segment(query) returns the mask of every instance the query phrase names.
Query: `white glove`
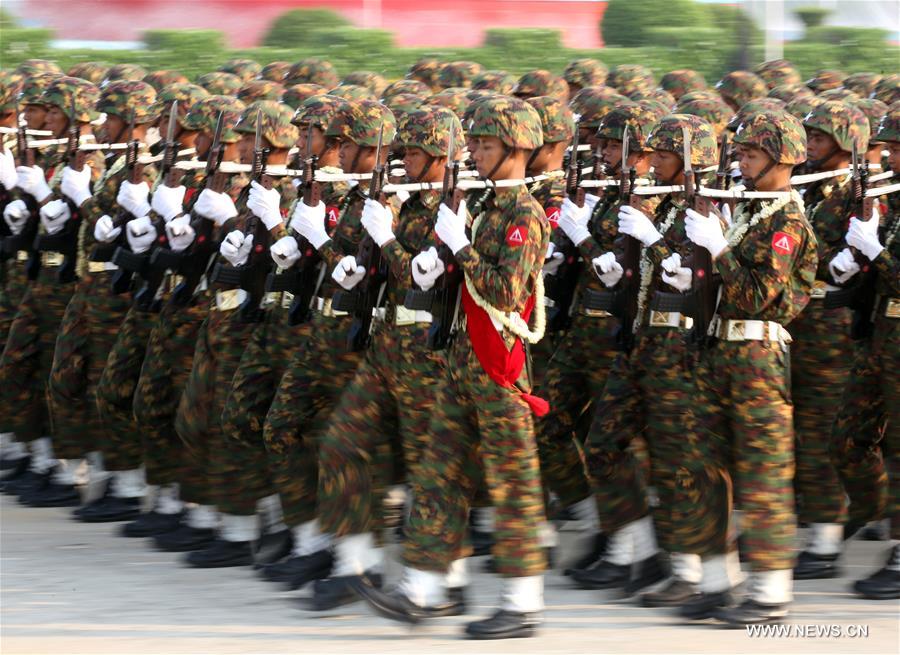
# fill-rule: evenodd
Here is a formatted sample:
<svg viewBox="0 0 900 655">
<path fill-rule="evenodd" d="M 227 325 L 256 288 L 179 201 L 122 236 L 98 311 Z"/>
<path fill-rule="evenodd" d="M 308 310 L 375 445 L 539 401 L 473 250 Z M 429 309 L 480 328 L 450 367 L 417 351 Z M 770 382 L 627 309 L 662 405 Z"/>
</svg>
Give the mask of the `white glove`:
<svg viewBox="0 0 900 655">
<path fill-rule="evenodd" d="M 144 181 L 137 184 L 133 184 L 125 180 L 120 185 L 116 200 L 119 205 L 127 210 L 135 217 L 142 217 L 148 215 L 151 207 L 148 201 L 149 193 L 149 185 Z"/>
<path fill-rule="evenodd" d="M 829 270 L 833 278 L 840 284 L 844 283 L 860 271 L 860 268 L 849 248 L 845 248 L 838 253 L 831 261 L 828 265 Z"/>
<path fill-rule="evenodd" d="M 99 218 L 95 224 L 94 233 L 94 237 L 98 242 L 109 243 L 115 240 L 121 233 L 122 229 L 119 227 L 114 227 L 112 218 L 108 215 L 104 215 Z"/>
<path fill-rule="evenodd" d="M 723 201 L 719 209 L 726 226 L 731 226 L 733 221 L 732 216 L 731 205 L 728 203 Z"/>
<path fill-rule="evenodd" d="M 861 221 L 853 216 L 850 221 L 850 226 L 846 237 L 846 241 L 849 246 L 857 248 L 863 255 L 871 261 L 877 258 L 884 248 L 880 242 L 878 236 L 878 228 L 879 224 L 877 213 L 873 213 L 873 217 L 866 221 Z"/>
<path fill-rule="evenodd" d="M 687 209 L 685 222 L 686 234 L 690 240 L 699 246 L 707 249 L 715 260 L 729 245 L 723 234 L 720 221 L 715 215 L 705 216 L 692 209 Z"/>
<path fill-rule="evenodd" d="M 25 202 L 19 198 L 10 202 L 5 208 L 3 214 L 4 219 L 13 235 L 19 235 L 23 229 L 30 213 Z"/>
<path fill-rule="evenodd" d="M 62 200 L 57 199 L 49 202 L 40 208 L 40 218 L 41 222 L 48 234 L 52 235 L 62 230 L 65 224 L 71 217 L 71 212 L 66 202 Z"/>
<path fill-rule="evenodd" d="M 225 259 L 234 267 L 239 267 L 246 263 L 253 245 L 253 234 L 246 235 L 242 232 L 238 230 L 234 230 L 227 235 L 220 246 L 220 252 Z"/>
<path fill-rule="evenodd" d="M 195 230 L 190 224 L 190 216 L 186 215 L 182 215 L 173 219 L 166 224 L 165 227 L 170 249 L 176 252 L 180 252 L 188 248 L 194 240 L 196 236 Z"/>
<path fill-rule="evenodd" d="M 324 203 L 320 201 L 317 206 L 311 207 L 301 201 L 297 203 L 290 225 L 292 229 L 304 236 L 318 250 L 329 238 L 325 229 L 325 214 L 326 208 Z"/>
<path fill-rule="evenodd" d="M 272 230 L 282 222 L 282 218 L 280 208 L 281 197 L 279 191 L 275 188 L 267 189 L 255 181 L 251 181 L 251 189 L 249 193 L 247 205 L 248 209 L 263 222 L 267 230 Z"/>
<path fill-rule="evenodd" d="M 411 263 L 413 280 L 423 291 L 427 291 L 433 287 L 437 279 L 443 274 L 445 269 L 443 261 L 439 259 L 436 247 L 432 247 L 420 253 L 414 257 Z"/>
<path fill-rule="evenodd" d="M 332 276 L 333 280 L 346 290 L 350 291 L 362 280 L 366 273 L 366 269 L 358 265 L 354 256 L 344 256 L 332 272 Z"/>
<path fill-rule="evenodd" d="M 396 238 L 392 231 L 392 223 L 393 217 L 391 211 L 386 207 L 377 201 L 372 199 L 366 199 L 361 219 L 361 224 L 380 248 Z"/>
<path fill-rule="evenodd" d="M 233 201 L 226 193 L 215 192 L 205 188 L 200 194 L 193 209 L 200 215 L 214 222 L 217 226 L 221 226 L 230 219 L 236 217 L 238 213 Z"/>
<path fill-rule="evenodd" d="M 592 265 L 595 273 L 604 285 L 611 288 L 618 284 L 624 273 L 623 269 L 616 259 L 615 254 L 611 252 L 607 252 L 592 260 Z"/>
<path fill-rule="evenodd" d="M 42 202 L 51 194 L 51 190 L 46 182 L 43 169 L 38 166 L 20 166 L 16 168 L 17 176 L 17 181 L 16 185 L 26 193 L 34 197 L 38 202 Z"/>
<path fill-rule="evenodd" d="M 0 150 L 0 182 L 9 192 L 17 185 L 18 177 L 16 170 L 15 161 L 11 150 L 9 148 Z"/>
<path fill-rule="evenodd" d="M 457 212 L 454 212 L 442 202 L 438 211 L 438 218 L 435 227 L 435 232 L 440 240 L 449 247 L 454 254 L 458 253 L 462 248 L 470 244 L 469 240 L 465 233 L 466 221 L 466 206 L 465 201 L 462 201 Z"/>
<path fill-rule="evenodd" d="M 590 218 L 591 208 L 585 203 L 584 207 L 579 207 L 567 197 L 563 202 L 561 210 L 561 216 L 559 222 L 559 226 L 570 240 L 577 246 L 579 245 L 591 236 L 587 226 Z"/>
<path fill-rule="evenodd" d="M 563 262 L 563 253 L 557 251 L 555 246 L 552 242 L 549 243 L 542 271 L 546 275 L 556 275 Z"/>
<path fill-rule="evenodd" d="M 645 246 L 649 246 L 661 239 L 662 236 L 648 217 L 639 210 L 629 205 L 625 205 L 620 208 L 618 215 L 619 222 L 618 227 L 618 231 L 622 233 L 633 237 L 639 241 Z"/>
<path fill-rule="evenodd" d="M 60 192 L 67 197 L 72 200 L 76 207 L 80 207 L 84 202 L 92 197 L 90 189 L 91 175 L 91 168 L 84 165 L 81 171 L 76 171 L 68 166 L 64 168 L 60 185 Z"/>
<path fill-rule="evenodd" d="M 131 249 L 135 253 L 139 254 L 147 251 L 157 238 L 156 230 L 148 216 L 143 216 L 128 222 L 126 228 L 126 238 Z"/>
<path fill-rule="evenodd" d="M 270 253 L 272 258 L 276 265 L 282 269 L 287 269 L 293 266 L 301 257 L 301 253 L 299 250 L 298 244 L 295 238 L 291 236 L 285 236 L 280 239 L 270 247 Z"/>
<path fill-rule="evenodd" d="M 593 211 L 596 205 L 600 201 L 600 197 L 594 194 L 586 193 L 584 198 L 585 206 L 589 207 L 590 212 L 594 212 Z"/>
<path fill-rule="evenodd" d="M 183 201 L 186 191 L 185 186 L 169 187 L 164 184 L 160 184 L 154 193 L 151 200 L 151 208 L 167 222 L 171 221 L 174 217 L 183 212 Z"/>
<path fill-rule="evenodd" d="M 690 289 L 692 280 L 692 272 L 690 268 L 682 266 L 682 261 L 679 253 L 674 253 L 662 261 L 661 264 L 663 271 L 661 278 L 666 283 L 679 291 L 684 292 Z"/>
</svg>

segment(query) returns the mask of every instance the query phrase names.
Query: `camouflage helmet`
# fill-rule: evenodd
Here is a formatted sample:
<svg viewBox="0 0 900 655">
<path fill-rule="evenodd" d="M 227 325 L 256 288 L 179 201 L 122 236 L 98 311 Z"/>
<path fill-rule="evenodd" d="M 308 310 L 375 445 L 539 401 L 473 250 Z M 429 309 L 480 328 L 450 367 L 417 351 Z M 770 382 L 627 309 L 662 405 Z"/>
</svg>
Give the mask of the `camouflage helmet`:
<svg viewBox="0 0 900 655">
<path fill-rule="evenodd" d="M 305 100 L 313 96 L 322 95 L 326 93 L 327 89 L 319 85 L 313 84 L 295 84 L 285 89 L 281 99 L 283 103 L 296 110 L 302 105 Z"/>
<path fill-rule="evenodd" d="M 775 98 L 764 97 L 755 99 L 744 104 L 734 115 L 728 123 L 727 128 L 731 131 L 735 131 L 740 123 L 744 121 L 747 116 L 763 111 L 785 108 L 785 103 Z"/>
<path fill-rule="evenodd" d="M 475 77 L 484 70 L 482 65 L 475 62 L 467 61 L 456 61 L 445 64 L 438 75 L 438 83 L 441 88 L 454 88 L 459 87 L 470 88 Z"/>
<path fill-rule="evenodd" d="M 684 95 L 693 91 L 702 90 L 707 88 L 707 84 L 702 74 L 691 69 L 680 69 L 665 73 L 660 80 L 660 87 L 672 95 L 676 101 Z"/>
<path fill-rule="evenodd" d="M 7 113 L 15 111 L 19 94 L 22 84 L 22 76 L 10 70 L 0 70 L 0 113 Z"/>
<path fill-rule="evenodd" d="M 255 134 L 257 117 L 258 115 L 262 123 L 259 134 L 269 142 L 273 148 L 289 149 L 297 142 L 299 135 L 297 128 L 292 123 L 293 113 L 290 108 L 274 100 L 259 100 L 247 106 L 234 128 L 235 132 Z"/>
<path fill-rule="evenodd" d="M 196 102 L 211 95 L 202 86 L 188 83 L 176 83 L 168 85 L 158 92 L 156 104 L 154 110 L 159 116 L 167 113 L 173 101 L 178 101 L 178 112 L 177 123 L 186 129 L 192 130 L 198 129 L 187 125 L 187 115 Z"/>
<path fill-rule="evenodd" d="M 312 125 L 320 129 L 324 133 L 344 103 L 342 99 L 322 93 L 308 97 L 299 106 L 292 117 L 291 122 L 298 127 L 302 125 Z"/>
<path fill-rule="evenodd" d="M 242 85 L 241 79 L 234 74 L 221 71 L 215 71 L 201 75 L 197 79 L 197 83 L 205 88 L 210 94 L 219 95 L 233 95 L 239 90 Z"/>
<path fill-rule="evenodd" d="M 686 128 L 691 139 L 691 165 L 695 168 L 704 168 L 717 165 L 718 157 L 718 149 L 715 135 L 711 125 L 698 116 L 686 114 L 671 114 L 660 119 L 647 138 L 647 147 L 656 150 L 673 152 L 682 158 L 684 150 L 684 137 L 682 128 Z"/>
<path fill-rule="evenodd" d="M 418 80 L 408 79 L 400 79 L 388 85 L 382 92 L 382 99 L 386 101 L 394 96 L 401 94 L 408 94 L 425 97 L 431 94 L 431 89 L 424 83 Z"/>
<path fill-rule="evenodd" d="M 398 125 L 397 134 L 393 145 L 403 147 L 418 147 L 433 157 L 444 157 L 448 154 L 451 130 L 456 134 L 456 151 L 458 156 L 462 148 L 462 138 L 463 132 L 461 122 L 454 112 L 444 107 L 424 107 L 406 114 Z"/>
<path fill-rule="evenodd" d="M 326 88 L 332 88 L 338 84 L 339 78 L 336 69 L 329 61 L 317 58 L 306 58 L 292 65 L 285 76 L 284 82 L 285 86 L 310 83 L 320 85 Z"/>
<path fill-rule="evenodd" d="M 388 83 L 382 75 L 368 71 L 356 71 L 345 75 L 340 84 L 343 85 L 353 85 L 362 86 L 370 90 L 376 97 L 380 97 Z"/>
<path fill-rule="evenodd" d="M 867 150 L 870 133 L 869 122 L 865 114 L 854 105 L 841 101 L 827 101 L 814 108 L 803 120 L 803 126 L 808 129 L 817 129 L 831 136 L 842 151 L 851 152 L 854 142 L 859 152 Z"/>
<path fill-rule="evenodd" d="M 54 62 L 42 59 L 27 59 L 19 64 L 14 71 L 24 77 L 44 73 L 54 73 L 62 76 L 62 69 Z"/>
<path fill-rule="evenodd" d="M 651 100 L 656 102 L 661 106 L 666 108 L 666 113 L 671 112 L 676 105 L 676 100 L 672 94 L 662 89 L 652 89 L 648 91 L 639 91 L 633 94 L 629 98 L 634 101 Z"/>
<path fill-rule="evenodd" d="M 376 148 L 379 136 L 383 124 L 383 145 L 387 146 L 391 144 L 396 134 L 396 119 L 389 108 L 375 100 L 365 99 L 346 101 L 340 108 L 326 130 L 326 136 L 350 140 L 359 146 Z"/>
<path fill-rule="evenodd" d="M 838 70 L 820 70 L 814 77 L 804 83 L 817 94 L 830 89 L 838 88 L 841 86 L 846 75 L 842 72 Z"/>
<path fill-rule="evenodd" d="M 259 100 L 271 100 L 280 101 L 284 92 L 284 88 L 280 83 L 261 79 L 255 79 L 247 82 L 238 90 L 236 97 L 246 104 L 250 104 Z"/>
<path fill-rule="evenodd" d="M 854 104 L 862 98 L 859 95 L 848 89 L 842 88 L 835 88 L 824 91 L 817 95 L 826 100 L 840 100 Z"/>
<path fill-rule="evenodd" d="M 604 116 L 617 105 L 627 100 L 625 96 L 619 94 L 609 86 L 593 86 L 581 89 L 570 102 L 571 110 L 580 117 L 579 121 L 581 126 L 596 128 Z"/>
<path fill-rule="evenodd" d="M 736 130 L 734 143 L 760 148 L 777 163 L 792 165 L 800 164 L 806 161 L 806 134 L 799 119 L 783 109 L 769 109 L 749 114 Z"/>
<path fill-rule="evenodd" d="M 281 83 L 285 78 L 291 67 L 291 63 L 286 61 L 274 61 L 263 66 L 259 74 L 259 79 L 267 80 Z"/>
<path fill-rule="evenodd" d="M 446 63 L 440 61 L 432 58 L 426 58 L 418 61 L 411 66 L 406 74 L 406 79 L 411 79 L 420 81 L 425 84 L 433 91 L 440 90 L 441 86 L 439 80 L 440 74 Z"/>
<path fill-rule="evenodd" d="M 459 87 L 455 88 L 450 87 L 442 90 L 424 100 L 426 105 L 438 107 L 445 107 L 453 111 L 461 118 L 471 101 L 467 97 L 468 89 Z"/>
<path fill-rule="evenodd" d="M 68 76 L 81 78 L 97 85 L 101 84 L 109 67 L 109 65 L 98 62 L 83 62 L 71 66 L 67 72 Z"/>
<path fill-rule="evenodd" d="M 143 81 L 125 80 L 119 80 L 110 83 L 103 88 L 96 107 L 97 111 L 116 116 L 127 122 L 134 116 L 135 124 L 139 125 L 154 122 L 158 117 L 155 104 L 157 95 L 153 87 Z"/>
<path fill-rule="evenodd" d="M 568 99 L 568 83 L 562 78 L 557 76 L 546 70 L 538 69 L 527 72 L 520 77 L 514 89 L 512 94 L 523 99 L 539 96 L 552 96 L 564 101 Z"/>
<path fill-rule="evenodd" d="M 239 58 L 230 60 L 218 68 L 219 71 L 231 73 L 236 75 L 245 83 L 256 78 L 262 70 L 262 66 L 256 61 L 249 59 L 242 59 Z"/>
<path fill-rule="evenodd" d="M 106 74 L 101 84 L 101 88 L 116 81 L 142 81 L 147 74 L 146 69 L 139 65 L 133 64 L 116 64 L 107 69 Z"/>
<path fill-rule="evenodd" d="M 881 101 L 890 106 L 895 102 L 900 99 L 900 74 L 895 73 L 883 77 L 878 81 L 871 96 Z"/>
<path fill-rule="evenodd" d="M 87 123 L 97 119 L 100 115 L 95 108 L 100 95 L 100 90 L 96 85 L 76 77 L 63 76 L 55 79 L 45 88 L 40 99 L 40 105 L 59 107 L 68 117 L 71 110 L 73 95 L 75 102 L 75 122 Z"/>
<path fill-rule="evenodd" d="M 234 143 L 240 140 L 241 136 L 234 129 L 241 117 L 245 109 L 245 104 L 230 95 L 211 95 L 197 101 L 191 108 L 185 118 L 185 129 L 208 132 L 211 136 L 214 132 L 219 114 L 223 113 L 223 128 L 221 138 L 221 143 Z"/>
<path fill-rule="evenodd" d="M 411 112 L 426 107 L 426 98 L 418 95 L 401 93 L 384 100 L 382 103 L 389 107 L 394 114 L 398 124 L 402 121 L 403 116 Z"/>
<path fill-rule="evenodd" d="M 356 85 L 347 84 L 336 86 L 327 93 L 346 100 L 377 100 L 377 96 L 371 92 L 368 88 Z"/>
<path fill-rule="evenodd" d="M 505 71 L 499 70 L 488 70 L 480 73 L 473 79 L 472 90 L 486 90 L 505 95 L 511 95 L 517 83 L 517 78 L 513 75 Z"/>
<path fill-rule="evenodd" d="M 530 104 L 519 98 L 504 96 L 496 96 L 478 101 L 468 126 L 467 134 L 472 137 L 492 136 L 497 138 L 508 147 L 529 150 L 543 146 L 543 134 L 540 115 Z"/>
<path fill-rule="evenodd" d="M 662 117 L 650 108 L 637 102 L 628 101 L 621 104 L 606 115 L 597 130 L 597 137 L 622 141 L 627 127 L 629 135 L 629 147 L 631 151 L 649 151 L 648 138 L 656 125 Z"/>
<path fill-rule="evenodd" d="M 603 85 L 606 81 L 609 72 L 607 66 L 601 62 L 594 59 L 585 58 L 574 60 L 568 63 L 563 73 L 563 77 L 570 86 L 576 86 L 580 88 L 591 86 Z"/>
<path fill-rule="evenodd" d="M 774 59 L 762 63 L 757 66 L 753 72 L 764 81 L 769 90 L 778 86 L 788 84 L 794 85 L 802 83 L 802 78 L 799 72 L 792 63 L 784 59 Z"/>
<path fill-rule="evenodd" d="M 181 84 L 189 82 L 188 78 L 179 72 L 171 70 L 160 70 L 148 73 L 142 80 L 153 86 L 158 93 L 165 87 L 172 84 Z"/>
<path fill-rule="evenodd" d="M 883 116 L 880 122 L 875 138 L 879 142 L 900 142 L 900 107 L 892 107 L 890 111 Z"/>
<path fill-rule="evenodd" d="M 717 138 L 720 138 L 725 131 L 731 119 L 734 115 L 734 111 L 720 99 L 706 100 L 701 99 L 678 105 L 678 113 L 690 114 L 699 116 L 705 120 L 712 126 Z"/>
<path fill-rule="evenodd" d="M 852 74 L 845 78 L 843 82 L 843 87 L 858 94 L 861 98 L 867 98 L 872 94 L 876 87 L 882 76 L 875 73 L 861 72 Z"/>
<path fill-rule="evenodd" d="M 812 94 L 808 96 L 803 95 L 796 97 L 786 105 L 785 109 L 794 116 L 801 120 L 816 107 L 827 101 Z"/>
<path fill-rule="evenodd" d="M 783 84 L 771 88 L 768 93 L 768 97 L 780 99 L 786 103 L 790 102 L 798 97 L 805 96 L 811 96 L 815 94 L 804 84 Z"/>
<path fill-rule="evenodd" d="M 63 76 L 57 73 L 51 73 L 39 73 L 31 75 L 25 78 L 19 90 L 19 97 L 18 99 L 20 104 L 42 104 L 41 100 L 44 90 L 48 87 L 50 83 Z"/>
<path fill-rule="evenodd" d="M 553 96 L 535 96 L 527 99 L 528 104 L 535 108 L 541 120 L 544 143 L 554 143 L 562 141 L 570 141 L 574 135 L 575 125 L 573 114 L 566 104 L 558 98 Z"/>
<path fill-rule="evenodd" d="M 493 93 L 486 91 L 480 90 L 476 92 L 482 95 L 472 96 L 473 91 L 469 91 L 470 103 L 462 115 L 461 119 L 464 129 L 468 126 L 473 116 L 478 104 L 489 98 L 504 97 L 499 94 Z"/>
<path fill-rule="evenodd" d="M 716 89 L 728 105 L 739 108 L 751 100 L 767 96 L 768 89 L 764 81 L 754 73 L 739 70 L 726 74 L 716 85 Z"/>
<path fill-rule="evenodd" d="M 630 64 L 622 64 L 613 68 L 608 77 L 606 84 L 613 87 L 621 94 L 629 97 L 634 93 L 641 91 L 648 91 L 655 87 L 655 81 L 652 72 L 642 65 Z"/>
<path fill-rule="evenodd" d="M 699 100 L 711 100 L 722 101 L 721 95 L 716 91 L 712 89 L 704 89 L 689 92 L 680 97 L 677 102 L 676 109 L 683 104 Z"/>
<path fill-rule="evenodd" d="M 888 105 L 876 99 L 870 98 L 865 98 L 854 102 L 855 106 L 865 114 L 869 122 L 870 130 L 870 135 L 869 144 L 878 143 L 881 141 L 876 136 L 882 119 L 889 111 Z"/>
</svg>

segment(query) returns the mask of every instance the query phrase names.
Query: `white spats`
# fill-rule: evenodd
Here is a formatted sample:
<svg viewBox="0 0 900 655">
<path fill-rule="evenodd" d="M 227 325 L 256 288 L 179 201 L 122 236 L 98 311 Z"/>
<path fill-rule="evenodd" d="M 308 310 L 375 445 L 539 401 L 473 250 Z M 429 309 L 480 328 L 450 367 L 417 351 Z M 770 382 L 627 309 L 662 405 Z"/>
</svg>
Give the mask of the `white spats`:
<svg viewBox="0 0 900 655">
<path fill-rule="evenodd" d="M 836 523 L 811 523 L 810 528 L 807 550 L 816 555 L 834 555 L 840 553 L 841 547 L 843 540 L 843 525 Z"/>
<path fill-rule="evenodd" d="M 197 505 L 189 508 L 186 521 L 188 526 L 195 529 L 215 529 L 218 525 L 218 514 L 213 506 Z"/>
<path fill-rule="evenodd" d="M 231 542 L 248 542 L 257 539 L 258 535 L 258 525 L 256 515 L 243 516 L 227 514 L 221 514 L 220 531 L 219 535 L 223 540 Z"/>
<path fill-rule="evenodd" d="M 172 515 L 177 514 L 183 510 L 184 504 L 179 497 L 179 487 L 177 483 L 163 485 L 158 488 L 156 500 L 155 511 L 161 514 Z"/>
<path fill-rule="evenodd" d="M 143 468 L 133 470 L 117 471 L 113 471 L 112 490 L 112 495 L 119 498 L 139 498 L 144 496 L 147 492 Z"/>
<path fill-rule="evenodd" d="M 569 507 L 569 511 L 576 520 L 584 524 L 585 529 L 589 531 L 595 531 L 599 529 L 599 519 L 597 506 L 595 496 L 591 495 L 584 499 L 575 503 Z"/>
<path fill-rule="evenodd" d="M 260 499 L 257 503 L 257 512 L 262 517 L 266 532 L 272 533 L 282 531 L 287 529 L 284 520 L 280 497 L 277 493 Z"/>
<path fill-rule="evenodd" d="M 328 548 L 331 546 L 332 541 L 331 536 L 320 531 L 318 521 L 315 519 L 301 524 L 292 529 L 293 539 L 293 546 L 292 555 L 296 557 L 304 557 Z"/>
<path fill-rule="evenodd" d="M 543 575 L 525 577 L 507 578 L 503 579 L 503 588 L 501 602 L 501 608 L 508 611 L 524 613 L 541 611 L 543 607 Z"/>
<path fill-rule="evenodd" d="M 781 569 L 781 570 L 752 572 L 750 579 L 750 598 L 758 603 L 773 605 L 791 603 L 792 597 L 793 569 Z"/>
<path fill-rule="evenodd" d="M 335 546 L 335 563 L 332 575 L 337 577 L 363 574 L 370 565 L 373 559 L 373 553 L 376 549 L 372 533 L 349 535 L 338 539 Z"/>
<path fill-rule="evenodd" d="M 54 484 L 61 485 L 71 486 L 76 484 L 76 472 L 84 461 L 80 459 L 59 459 L 52 472 L 51 480 Z"/>
<path fill-rule="evenodd" d="M 466 559 L 458 559 L 451 562 L 446 575 L 445 585 L 447 589 L 462 588 L 468 586 L 469 582 L 469 578 Z"/>
<path fill-rule="evenodd" d="M 55 465 L 56 461 L 53 456 L 52 442 L 50 437 L 42 437 L 29 442 L 29 447 L 32 457 L 30 465 L 30 470 L 35 473 L 43 474 L 48 471 Z"/>
<path fill-rule="evenodd" d="M 673 576 L 681 580 L 694 584 L 698 584 L 702 577 L 702 564 L 700 556 L 695 554 L 681 553 L 672 553 L 670 556 L 671 567 Z"/>
<path fill-rule="evenodd" d="M 445 574 L 405 567 L 399 587 L 400 591 L 404 594 L 414 603 L 420 607 L 434 607 L 446 601 L 446 595 L 444 586 Z"/>
</svg>

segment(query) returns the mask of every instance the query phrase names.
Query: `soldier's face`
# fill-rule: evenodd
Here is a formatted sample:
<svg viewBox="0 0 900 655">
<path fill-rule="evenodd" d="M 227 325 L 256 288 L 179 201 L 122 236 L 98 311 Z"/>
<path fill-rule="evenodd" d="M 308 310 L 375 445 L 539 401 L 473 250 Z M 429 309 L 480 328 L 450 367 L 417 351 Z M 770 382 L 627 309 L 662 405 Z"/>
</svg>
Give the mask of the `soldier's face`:
<svg viewBox="0 0 900 655">
<path fill-rule="evenodd" d="M 205 160 L 206 157 L 212 144 L 212 139 L 210 135 L 205 132 L 198 133 L 194 143 L 198 160 Z"/>
<path fill-rule="evenodd" d="M 601 154 L 605 166 L 610 167 L 614 167 L 621 163 L 622 145 L 622 141 L 620 140 L 607 138 L 602 139 Z"/>
<path fill-rule="evenodd" d="M 762 149 L 748 145 L 738 144 L 736 152 L 740 171 L 743 178 L 748 179 L 754 179 L 770 164 L 771 159 Z M 758 187 L 765 179 L 755 182 Z"/>
<path fill-rule="evenodd" d="M 125 123 L 121 117 L 111 114 L 107 114 L 106 120 L 100 129 L 101 135 L 101 142 L 106 143 L 110 143 L 114 140 L 119 141 L 127 136 L 124 134 L 125 128 Z"/>
<path fill-rule="evenodd" d="M 657 177 L 662 180 L 675 181 L 679 175 L 683 173 L 683 165 L 681 157 L 673 152 L 660 150 L 654 150 L 651 160 L 651 164 Z"/>
<path fill-rule="evenodd" d="M 325 137 L 324 133 L 319 127 L 315 126 L 310 129 L 307 123 L 299 125 L 299 136 L 297 142 L 297 146 L 302 156 L 305 156 L 308 151 L 308 147 L 307 143 L 308 137 L 311 142 L 311 153 L 317 156 L 321 156 L 325 149 Z"/>
<path fill-rule="evenodd" d="M 238 150 L 240 157 L 240 162 L 243 164 L 252 164 L 254 151 L 255 134 L 243 133 L 240 140 L 238 142 Z"/>
<path fill-rule="evenodd" d="M 527 173 L 533 175 L 539 174 L 548 170 L 548 165 L 554 150 L 554 143 L 546 143 L 538 149 L 531 159 Z"/>
<path fill-rule="evenodd" d="M 375 148 L 360 146 L 349 140 L 349 138 L 341 141 L 339 153 L 339 157 L 341 169 L 345 172 L 352 173 L 367 173 L 372 171 L 375 167 Z M 381 152 L 384 160 L 387 156 L 387 147 Z"/>
<path fill-rule="evenodd" d="M 832 136 L 820 130 L 813 128 L 807 128 L 807 158 L 811 160 L 820 160 L 825 157 L 833 156 L 838 148 L 836 142 Z"/>
<path fill-rule="evenodd" d="M 491 136 L 485 136 L 481 137 L 477 137 L 477 147 L 473 157 L 476 168 L 480 176 L 485 177 L 491 172 L 506 154 L 506 150 L 499 138 Z M 494 175 L 498 179 L 502 179 L 499 171 Z"/>
<path fill-rule="evenodd" d="M 33 104 L 26 104 L 23 112 L 25 119 L 27 128 L 36 130 L 40 129 L 44 129 L 44 125 L 47 111 L 44 106 Z"/>
<path fill-rule="evenodd" d="M 567 102 L 571 102 L 572 98 L 583 88 L 582 86 L 571 82 L 569 82 L 569 89 L 568 98 Z"/>
<path fill-rule="evenodd" d="M 406 173 L 406 177 L 410 180 L 433 181 L 429 179 L 426 180 L 422 173 L 428 174 L 431 171 L 425 170 L 429 163 L 434 163 L 433 158 L 429 158 L 428 154 L 420 148 L 416 147 L 406 147 L 404 153 L 403 160 Z"/>
<path fill-rule="evenodd" d="M 64 135 L 69 123 L 68 115 L 59 107 L 55 106 L 49 106 L 46 112 L 44 124 L 44 129 L 53 132 L 54 138 L 60 138 Z"/>
<path fill-rule="evenodd" d="M 888 161 L 888 165 L 895 174 L 900 174 L 900 142 L 887 142 L 887 148 L 889 152 Z"/>
</svg>

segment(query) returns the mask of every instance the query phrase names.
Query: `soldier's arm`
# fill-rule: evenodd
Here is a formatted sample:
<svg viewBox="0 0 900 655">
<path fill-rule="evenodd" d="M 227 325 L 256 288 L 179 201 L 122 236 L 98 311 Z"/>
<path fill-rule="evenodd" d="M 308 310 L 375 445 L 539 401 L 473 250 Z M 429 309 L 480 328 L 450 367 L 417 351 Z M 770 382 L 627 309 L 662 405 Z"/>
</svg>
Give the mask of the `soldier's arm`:
<svg viewBox="0 0 900 655">
<path fill-rule="evenodd" d="M 872 263 L 875 267 L 880 280 L 884 283 L 889 290 L 891 295 L 895 296 L 900 295 L 900 256 L 898 256 L 899 247 L 892 244 L 892 248 L 893 252 L 889 252 L 889 248 L 884 248 Z"/>
<path fill-rule="evenodd" d="M 824 280 L 835 286 L 843 286 L 856 283 L 852 278 L 842 283 L 837 282 L 832 276 L 829 270 L 828 265 L 839 252 L 847 247 L 845 237 L 849 222 L 849 217 L 844 209 L 848 206 L 847 199 L 851 189 L 851 185 L 847 185 L 835 191 L 815 217 L 814 227 L 818 244 L 818 254 L 817 279 Z"/>
</svg>

